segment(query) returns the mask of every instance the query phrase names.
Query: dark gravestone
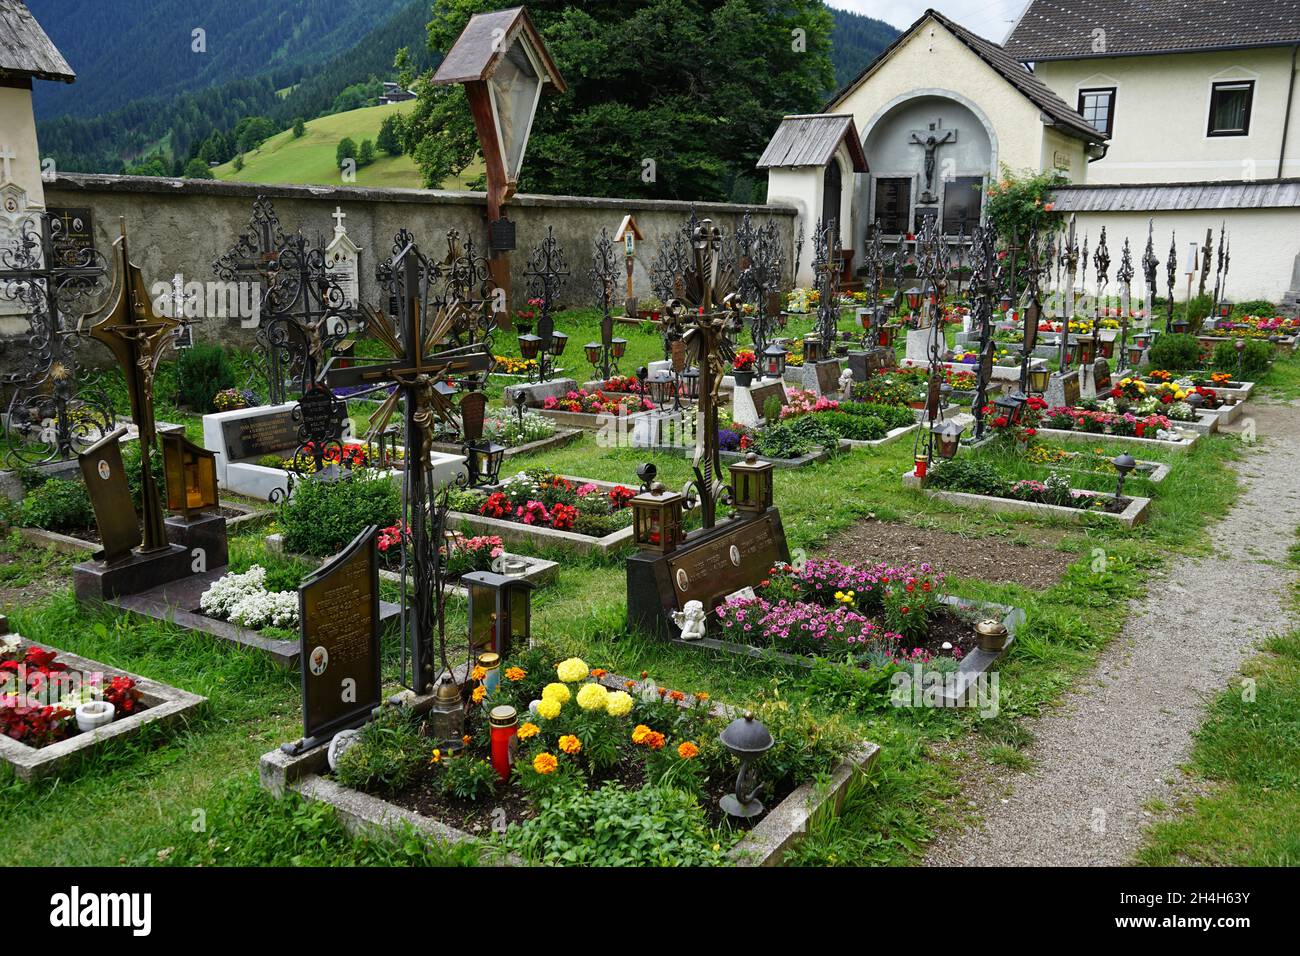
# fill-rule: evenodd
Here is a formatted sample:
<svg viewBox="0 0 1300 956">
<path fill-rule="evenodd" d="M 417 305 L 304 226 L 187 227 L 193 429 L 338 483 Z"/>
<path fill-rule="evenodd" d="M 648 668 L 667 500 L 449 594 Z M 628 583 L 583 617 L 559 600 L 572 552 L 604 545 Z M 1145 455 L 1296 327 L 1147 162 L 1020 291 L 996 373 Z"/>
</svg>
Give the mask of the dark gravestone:
<svg viewBox="0 0 1300 956">
<path fill-rule="evenodd" d="M 320 448 L 342 438 L 344 421 L 346 417 L 346 403 L 335 398 L 329 388 L 316 384 L 302 396 L 292 414 L 298 422 L 295 432 L 296 441 L 309 442 Z M 264 454 L 279 450 L 273 448 L 256 454 Z"/>
<path fill-rule="evenodd" d="M 262 414 L 227 421 L 222 424 L 223 434 L 228 460 L 234 461 L 260 457 L 267 454 L 296 448 L 299 443 L 299 428 L 295 416 L 295 409 L 282 408 Z"/>
<path fill-rule="evenodd" d="M 1094 363 L 1093 376 L 1096 391 L 1099 396 L 1111 388 L 1112 380 L 1111 371 L 1108 360 L 1100 358 Z"/>
<path fill-rule="evenodd" d="M 714 528 L 695 532 L 677 550 L 665 555 L 642 551 L 629 558 L 627 566 L 629 623 L 634 627 L 659 636 L 676 636 L 668 614 L 683 609 L 688 600 L 699 600 L 709 612 L 731 594 L 748 587 L 754 587 L 767 577 L 775 563 L 789 561 L 790 553 L 779 511 L 773 507 L 749 520 L 725 523 Z"/>
<path fill-rule="evenodd" d="M 477 442 L 482 439 L 483 435 L 488 400 L 486 394 L 482 392 L 468 392 L 461 399 L 460 404 L 462 436 L 467 443 Z"/>
<path fill-rule="evenodd" d="M 321 742 L 341 729 L 364 720 L 381 703 L 377 527 L 369 526 L 338 554 L 313 573 L 299 586 L 302 689 L 305 739 Z"/>
<path fill-rule="evenodd" d="M 1049 380 L 1048 387 L 1044 397 L 1049 407 L 1070 407 L 1078 404 L 1080 396 L 1080 385 L 1078 369 L 1053 373 Z"/>
<path fill-rule="evenodd" d="M 93 261 L 93 254 L 95 247 L 92 210 L 88 208 L 62 208 L 50 207 L 48 211 L 50 219 L 52 257 L 59 266 L 85 265 Z"/>
<path fill-rule="evenodd" d="M 94 558 L 109 563 L 117 562 L 129 555 L 132 549 L 141 543 L 142 535 L 121 455 L 120 438 L 125 432 L 125 428 L 119 428 L 80 454 L 79 459 L 84 482 L 91 501 L 103 549 L 95 553 Z"/>
<path fill-rule="evenodd" d="M 830 360 L 816 363 L 817 388 L 819 395 L 830 397 L 836 395 L 839 390 L 839 380 L 842 370 L 838 360 Z"/>
<path fill-rule="evenodd" d="M 766 419 L 766 406 L 769 400 L 775 398 L 782 407 L 786 401 L 786 395 L 784 385 L 779 379 L 751 387 L 750 393 L 754 408 L 760 418 Z"/>
</svg>

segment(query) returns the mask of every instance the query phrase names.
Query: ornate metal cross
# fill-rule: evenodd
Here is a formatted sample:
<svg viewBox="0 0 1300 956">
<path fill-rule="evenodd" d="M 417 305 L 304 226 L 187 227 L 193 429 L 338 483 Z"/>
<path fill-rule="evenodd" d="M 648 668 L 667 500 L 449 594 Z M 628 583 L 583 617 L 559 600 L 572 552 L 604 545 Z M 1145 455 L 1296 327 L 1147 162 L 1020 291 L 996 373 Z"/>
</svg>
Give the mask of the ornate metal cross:
<svg viewBox="0 0 1300 956">
<path fill-rule="evenodd" d="M 838 220 L 833 218 L 826 223 L 819 221 L 814 236 L 814 266 L 819 294 L 818 313 L 816 332 L 822 343 L 824 355 L 832 355 L 838 333 L 840 271 L 842 264 Z"/>
<path fill-rule="evenodd" d="M 524 272 L 529 300 L 540 304 L 535 335 L 538 340 L 537 369 L 537 382 L 545 382 L 554 374 L 557 352 L 553 312 L 557 309 L 559 297 L 570 275 L 568 265 L 552 227 L 548 225 L 546 235 L 533 249 Z"/>
<path fill-rule="evenodd" d="M 606 228 L 602 227 L 601 233 L 595 241 L 595 250 L 593 256 L 593 266 L 589 273 L 596 304 L 602 312 L 601 325 L 601 340 L 596 349 L 597 343 L 589 343 L 586 347 L 588 358 L 597 374 L 605 381 L 620 373 L 614 346 L 612 306 L 614 302 L 614 287 L 618 278 L 613 243 Z"/>
<path fill-rule="evenodd" d="M 783 263 L 781 252 L 782 243 L 779 228 L 772 218 L 758 228 L 753 225 L 750 215 L 747 211 L 735 233 L 739 258 L 738 290 L 743 304 L 751 307 L 750 330 L 755 350 L 761 363 L 763 353 L 770 342 L 771 326 L 778 316 L 774 313 L 775 297 L 780 288 Z"/>
<path fill-rule="evenodd" d="M 115 356 L 124 373 L 141 451 L 142 542 L 139 552 L 146 553 L 167 549 L 168 545 L 161 500 L 151 464 L 151 457 L 155 444 L 154 388 L 155 372 L 163 350 L 170 342 L 179 323 L 174 319 L 155 314 L 142 272 L 129 258 L 125 218 L 120 221 L 121 234 L 115 244 L 118 248 L 118 266 L 108 304 L 95 317 L 99 320 L 89 328 L 89 336 L 105 344 Z"/>
</svg>

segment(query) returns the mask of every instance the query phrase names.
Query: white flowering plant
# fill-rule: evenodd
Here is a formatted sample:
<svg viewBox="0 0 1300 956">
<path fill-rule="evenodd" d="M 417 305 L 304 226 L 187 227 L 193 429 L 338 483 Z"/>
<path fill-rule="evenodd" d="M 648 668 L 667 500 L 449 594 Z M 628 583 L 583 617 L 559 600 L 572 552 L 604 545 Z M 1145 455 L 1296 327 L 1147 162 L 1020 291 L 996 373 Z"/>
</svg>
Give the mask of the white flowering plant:
<svg viewBox="0 0 1300 956">
<path fill-rule="evenodd" d="M 205 614 L 251 629 L 270 627 L 290 629 L 298 626 L 298 595 L 289 591 L 270 591 L 265 587 L 266 569 L 259 565 L 253 565 L 247 572 L 227 574 L 212 584 L 200 598 L 200 607 Z"/>
</svg>

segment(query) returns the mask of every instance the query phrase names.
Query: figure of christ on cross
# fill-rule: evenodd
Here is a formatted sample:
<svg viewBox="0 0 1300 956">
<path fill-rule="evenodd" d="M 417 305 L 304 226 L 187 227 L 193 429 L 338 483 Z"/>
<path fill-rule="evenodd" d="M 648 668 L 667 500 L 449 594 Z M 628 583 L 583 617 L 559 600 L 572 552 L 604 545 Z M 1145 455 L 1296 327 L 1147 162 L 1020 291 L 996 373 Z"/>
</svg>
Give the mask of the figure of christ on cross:
<svg viewBox="0 0 1300 956">
<path fill-rule="evenodd" d="M 172 340 L 177 320 L 154 313 L 150 295 L 141 271 L 129 258 L 125 218 L 120 221 L 121 236 L 115 243 L 119 248 L 119 269 L 115 276 L 109 303 L 98 315 L 99 319 L 89 330 L 89 336 L 105 344 L 114 355 L 123 370 L 141 448 L 142 554 L 166 549 L 168 545 L 161 500 L 150 462 L 156 439 L 153 400 L 154 376 L 162 351 Z"/>
<path fill-rule="evenodd" d="M 367 333 L 380 340 L 395 357 L 391 360 L 342 368 L 327 367 L 324 380 L 332 388 L 364 385 L 373 391 L 396 386 L 371 419 L 370 442 L 384 431 L 399 403 L 404 403 L 406 455 L 404 478 L 404 522 L 409 528 L 406 544 L 410 555 L 407 562 L 414 579 L 413 614 L 408 625 L 413 651 L 413 689 L 420 694 L 430 693 L 441 671 L 453 672 L 447 652 L 441 567 L 438 555 L 443 529 L 432 473 L 431 453 L 437 420 L 450 421 L 454 414 L 450 403 L 436 386 L 460 376 L 486 373 L 494 362 L 483 343 L 441 349 L 442 344 L 450 340 L 464 307 L 457 302 L 439 306 L 432 316 L 427 304 L 428 269 L 421 269 L 422 257 L 411 242 L 393 259 L 392 268 L 398 295 L 398 331 L 377 310 L 367 306 Z"/>
<path fill-rule="evenodd" d="M 925 199 L 933 196 L 934 176 L 936 169 L 936 153 L 939 146 L 956 141 L 958 131 L 954 129 L 943 130 L 942 138 L 937 134 L 942 122 L 937 120 L 930 124 L 928 130 L 911 132 L 909 142 L 914 145 L 921 145 L 924 149 L 924 161 L 925 185 L 923 201 L 934 202 L 934 198 Z"/>
</svg>

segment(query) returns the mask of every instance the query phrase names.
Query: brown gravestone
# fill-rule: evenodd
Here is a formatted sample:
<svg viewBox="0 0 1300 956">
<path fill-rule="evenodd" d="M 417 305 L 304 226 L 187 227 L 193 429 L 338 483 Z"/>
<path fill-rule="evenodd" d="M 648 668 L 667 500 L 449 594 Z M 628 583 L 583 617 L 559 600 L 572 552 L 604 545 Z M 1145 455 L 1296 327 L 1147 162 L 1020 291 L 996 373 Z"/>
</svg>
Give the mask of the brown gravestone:
<svg viewBox="0 0 1300 956">
<path fill-rule="evenodd" d="M 752 386 L 750 392 L 754 408 L 760 418 L 766 419 L 766 406 L 770 398 L 776 398 L 781 405 L 785 405 L 786 397 L 784 385 L 779 379 L 758 385 Z"/>
<path fill-rule="evenodd" d="M 1098 396 L 1110 389 L 1112 384 L 1112 379 L 1110 366 L 1108 360 L 1101 358 L 1094 363 L 1093 377 L 1095 390 Z"/>
<path fill-rule="evenodd" d="M 133 548 L 141 544 L 142 535 L 121 455 L 120 439 L 127 432 L 123 426 L 88 448 L 78 456 L 85 485 L 92 504 L 103 548 L 93 556 L 97 559 L 111 564 L 130 555 Z"/>
<path fill-rule="evenodd" d="M 816 369 L 817 386 L 819 394 L 827 397 L 837 394 L 839 390 L 839 380 L 841 372 L 840 362 L 836 361 L 817 362 Z"/>
<path fill-rule="evenodd" d="M 482 392 L 468 392 L 461 399 L 459 405 L 461 417 L 462 436 L 467 443 L 477 442 L 483 438 L 484 425 L 488 400 L 486 394 Z"/>
<path fill-rule="evenodd" d="M 304 580 L 299 589 L 304 738 L 318 740 L 362 719 L 381 704 L 377 527 L 372 525 L 363 530 L 348 546 Z"/>
</svg>

